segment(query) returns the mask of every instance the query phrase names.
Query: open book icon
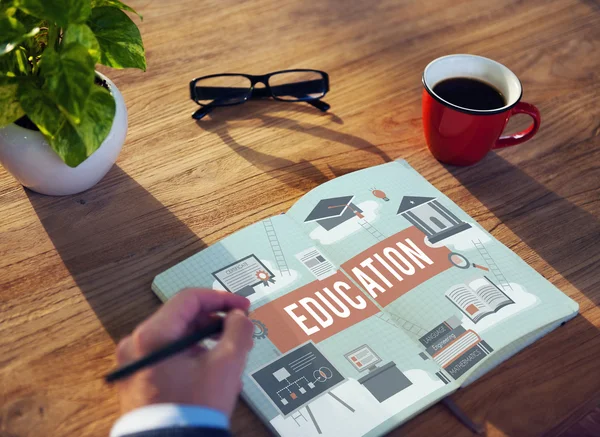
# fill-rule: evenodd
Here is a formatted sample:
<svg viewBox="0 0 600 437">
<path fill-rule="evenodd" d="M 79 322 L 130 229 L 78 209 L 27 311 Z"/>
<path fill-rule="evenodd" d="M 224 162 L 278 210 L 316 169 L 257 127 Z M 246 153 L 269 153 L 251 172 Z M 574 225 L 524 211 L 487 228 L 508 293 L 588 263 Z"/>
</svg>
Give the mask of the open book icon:
<svg viewBox="0 0 600 437">
<path fill-rule="evenodd" d="M 494 313 L 503 307 L 515 303 L 502 290 L 486 277 L 476 279 L 467 284 L 459 284 L 448 290 L 445 294 L 447 298 L 475 323 L 476 323 L 484 317 Z"/>
</svg>

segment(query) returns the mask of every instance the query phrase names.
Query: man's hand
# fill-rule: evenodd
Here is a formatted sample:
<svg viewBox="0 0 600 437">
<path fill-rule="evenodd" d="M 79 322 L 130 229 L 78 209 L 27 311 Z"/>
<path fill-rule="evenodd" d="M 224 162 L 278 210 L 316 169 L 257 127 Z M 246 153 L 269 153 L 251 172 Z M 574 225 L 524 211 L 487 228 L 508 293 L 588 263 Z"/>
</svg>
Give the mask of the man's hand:
<svg viewBox="0 0 600 437">
<path fill-rule="evenodd" d="M 218 311 L 228 312 L 224 322 L 224 331 L 215 347 L 211 351 L 199 345 L 146 369 L 141 370 L 118 384 L 122 413 L 126 413 L 136 408 L 159 403 L 173 403 L 202 406 L 218 410 L 230 417 L 241 388 L 241 375 L 252 344 L 253 325 L 245 314 L 250 304 L 246 298 L 226 292 L 198 289 L 187 289 L 178 294 L 164 305 L 153 315 L 137 327 L 132 334 L 121 341 L 117 349 L 117 359 L 119 366 L 132 362 L 210 323 L 211 315 Z"/>
</svg>

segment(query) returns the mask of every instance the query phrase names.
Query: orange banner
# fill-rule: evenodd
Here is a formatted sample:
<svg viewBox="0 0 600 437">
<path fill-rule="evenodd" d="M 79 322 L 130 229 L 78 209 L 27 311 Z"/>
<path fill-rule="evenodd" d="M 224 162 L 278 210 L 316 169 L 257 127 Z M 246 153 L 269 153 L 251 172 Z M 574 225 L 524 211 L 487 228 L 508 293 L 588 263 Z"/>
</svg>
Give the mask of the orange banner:
<svg viewBox="0 0 600 437">
<path fill-rule="evenodd" d="M 335 274 L 321 281 L 317 280 L 264 305 L 250 313 L 250 317 L 264 323 L 268 330 L 268 337 L 280 351 L 284 353 L 309 340 L 318 343 L 379 312 L 378 308 L 343 272 L 339 271 Z M 449 268 L 451 264 L 448 257 L 450 252 L 446 247 L 432 248 L 424 244 L 424 234 L 414 226 L 392 236 L 356 256 L 342 265 L 343 270 L 379 304 L 385 306 L 428 279 Z"/>
<path fill-rule="evenodd" d="M 379 310 L 343 273 L 339 272 L 321 281 L 314 281 L 258 308 L 250 314 L 250 318 L 259 320 L 268 328 L 268 337 L 279 350 L 283 353 L 309 340 L 317 343 L 377 313 Z"/>
<path fill-rule="evenodd" d="M 434 248 L 427 246 L 424 241 L 424 234 L 415 227 L 410 227 L 398 233 L 371 247 L 348 261 L 341 266 L 348 275 L 359 284 L 382 306 L 386 306 L 410 290 L 434 276 L 449 268 L 451 264 L 448 257 L 450 252 L 446 247 Z"/>
</svg>

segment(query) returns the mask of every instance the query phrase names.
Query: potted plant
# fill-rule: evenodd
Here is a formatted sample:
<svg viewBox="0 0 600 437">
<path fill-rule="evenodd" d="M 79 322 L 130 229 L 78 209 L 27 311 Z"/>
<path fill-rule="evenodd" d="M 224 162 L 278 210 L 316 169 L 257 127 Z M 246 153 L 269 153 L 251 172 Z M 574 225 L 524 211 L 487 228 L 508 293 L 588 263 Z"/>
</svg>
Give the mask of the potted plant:
<svg viewBox="0 0 600 437">
<path fill-rule="evenodd" d="M 53 195 L 73 194 L 88 189 L 99 181 L 113 165 L 124 142 L 127 129 L 127 112 L 121 93 L 109 79 L 94 69 L 97 63 L 115 68 L 136 68 L 146 71 L 145 55 L 140 33 L 136 25 L 124 11 L 136 12 L 118 0 L 0 0 L 0 163 L 23 185 L 37 192 Z"/>
</svg>

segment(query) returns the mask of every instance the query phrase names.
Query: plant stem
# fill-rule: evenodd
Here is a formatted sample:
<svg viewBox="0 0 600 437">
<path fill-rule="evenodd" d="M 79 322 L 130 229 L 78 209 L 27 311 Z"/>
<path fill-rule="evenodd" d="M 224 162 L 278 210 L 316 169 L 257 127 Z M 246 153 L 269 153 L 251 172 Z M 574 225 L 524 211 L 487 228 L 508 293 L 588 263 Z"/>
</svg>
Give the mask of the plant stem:
<svg viewBox="0 0 600 437">
<path fill-rule="evenodd" d="M 59 27 L 56 25 L 49 25 L 48 34 L 48 47 L 50 47 L 56 50 L 58 47 Z"/>
<path fill-rule="evenodd" d="M 33 57 L 32 64 L 32 75 L 35 76 L 38 74 L 39 64 L 39 60 L 37 60 L 34 58 Z"/>
</svg>

